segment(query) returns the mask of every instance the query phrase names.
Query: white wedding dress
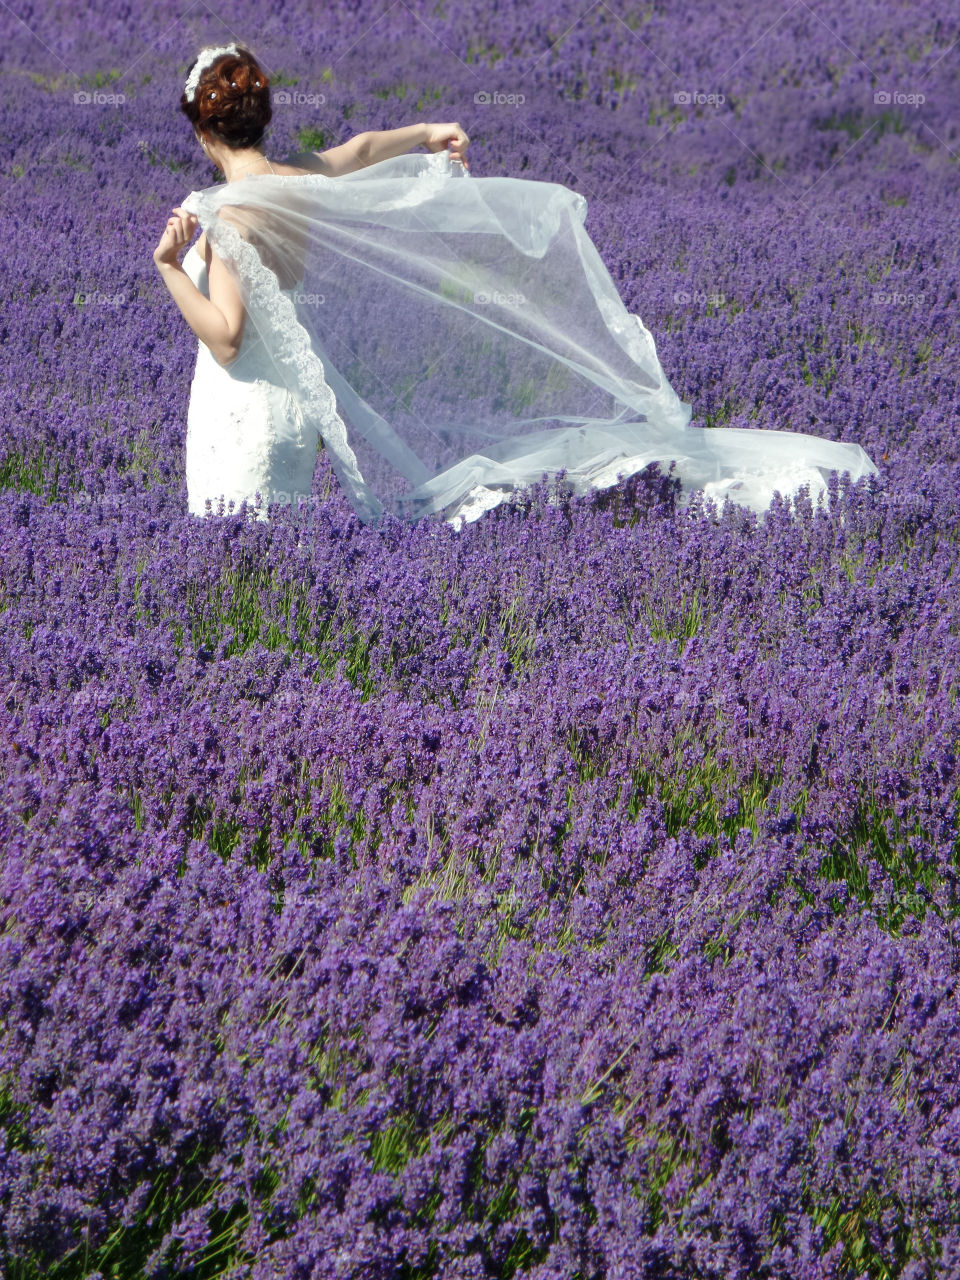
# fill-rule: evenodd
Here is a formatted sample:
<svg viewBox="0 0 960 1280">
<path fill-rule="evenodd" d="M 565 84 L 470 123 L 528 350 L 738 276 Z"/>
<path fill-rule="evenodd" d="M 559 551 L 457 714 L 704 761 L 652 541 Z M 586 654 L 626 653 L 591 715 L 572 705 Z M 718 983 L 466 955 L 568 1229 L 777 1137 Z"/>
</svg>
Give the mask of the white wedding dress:
<svg viewBox="0 0 960 1280">
<path fill-rule="evenodd" d="M 224 514 L 237 510 L 245 498 L 259 520 L 266 521 L 269 502 L 296 503 L 310 498 L 319 442 L 319 427 L 305 414 L 299 397 L 277 378 L 274 362 L 253 325 L 245 324 L 240 350 L 231 365 L 220 365 L 204 342 L 199 342 L 188 408 L 185 463 L 189 511 L 195 515 L 217 514 L 222 497 Z M 206 262 L 194 244 L 183 258 L 182 267 L 204 296 L 209 297 Z M 293 297 L 296 289 L 282 291 Z"/>
</svg>

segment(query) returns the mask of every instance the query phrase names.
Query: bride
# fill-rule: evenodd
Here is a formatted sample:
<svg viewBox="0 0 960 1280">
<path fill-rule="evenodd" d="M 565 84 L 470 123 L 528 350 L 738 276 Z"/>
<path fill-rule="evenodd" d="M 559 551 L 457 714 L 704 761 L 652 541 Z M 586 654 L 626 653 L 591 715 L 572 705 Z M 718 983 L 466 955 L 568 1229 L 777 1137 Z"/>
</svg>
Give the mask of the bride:
<svg viewBox="0 0 960 1280">
<path fill-rule="evenodd" d="M 763 512 L 777 491 L 789 498 L 805 485 L 815 504 L 831 472 L 848 472 L 853 481 L 878 470 L 860 446 L 789 431 L 690 427 L 691 407 L 679 399 L 661 368 L 653 339 L 638 316 L 629 314 L 584 226 L 586 200 L 560 184 L 508 177 L 473 178 L 464 155 L 469 140 L 459 124 L 424 124 L 360 133 L 342 145 L 270 161 L 261 147 L 271 115 L 269 80 L 248 48 L 234 44 L 202 50 L 191 66 L 180 103 L 206 156 L 222 171 L 224 182 L 190 194 L 171 215 L 153 257 L 162 280 L 199 341 L 187 418 L 186 469 L 189 511 L 199 515 L 247 504 L 264 520 L 269 505 L 309 499 L 320 443 L 359 518 L 372 523 L 386 511 L 409 519 L 437 513 L 459 528 L 525 486 L 561 471 L 574 492 L 606 487 L 656 461 L 680 478 L 682 505 L 696 492 Z M 199 226 L 201 237 L 178 261 Z"/>
</svg>

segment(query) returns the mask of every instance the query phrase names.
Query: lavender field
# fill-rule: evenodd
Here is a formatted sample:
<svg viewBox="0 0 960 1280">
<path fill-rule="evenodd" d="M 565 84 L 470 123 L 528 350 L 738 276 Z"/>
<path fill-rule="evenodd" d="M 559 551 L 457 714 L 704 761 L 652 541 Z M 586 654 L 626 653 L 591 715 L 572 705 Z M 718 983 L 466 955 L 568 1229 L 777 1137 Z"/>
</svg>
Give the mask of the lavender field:
<svg viewBox="0 0 960 1280">
<path fill-rule="evenodd" d="M 960 1276 L 960 759 L 959 21 L 949 0 L 685 0 L 677 5 L 503 0 L 479 12 L 456 0 L 210 5 L 11 3 L 2 5 L 0 553 L 0 825 L 0 1273 L 12 1280 L 275 1278 L 618 1280 L 916 1279 Z M 150 260 L 171 208 L 215 177 L 176 106 L 188 66 L 202 44 L 247 40 L 279 90 L 265 151 L 275 156 L 425 119 L 463 124 L 473 178 L 504 173 L 568 185 L 588 198 L 587 226 L 629 309 L 641 316 L 695 425 L 793 430 L 862 444 L 881 475 L 832 483 L 829 510 L 777 500 L 768 514 L 679 501 L 670 475 L 652 469 L 601 494 L 577 499 L 543 485 L 458 532 L 439 522 L 361 526 L 320 454 L 312 504 L 202 519 L 187 513 L 183 439 L 196 344 Z"/>
</svg>

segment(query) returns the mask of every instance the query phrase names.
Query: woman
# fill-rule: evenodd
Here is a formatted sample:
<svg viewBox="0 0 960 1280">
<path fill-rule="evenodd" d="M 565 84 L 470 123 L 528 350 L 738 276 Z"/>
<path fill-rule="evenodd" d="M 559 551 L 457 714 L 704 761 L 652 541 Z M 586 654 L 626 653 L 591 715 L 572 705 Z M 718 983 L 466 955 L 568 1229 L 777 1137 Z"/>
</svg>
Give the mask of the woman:
<svg viewBox="0 0 960 1280">
<path fill-rule="evenodd" d="M 309 496 L 319 440 L 360 519 L 374 522 L 386 511 L 409 519 L 438 513 L 457 527 L 497 505 L 519 488 L 562 471 L 574 492 L 606 486 L 655 462 L 675 468 L 685 503 L 695 491 L 763 511 L 778 490 L 788 497 L 807 484 L 812 501 L 825 492 L 830 471 L 847 471 L 854 480 L 878 470 L 860 446 L 787 431 L 690 427 L 691 407 L 676 396 L 660 365 L 652 335 L 626 308 L 584 227 L 585 198 L 558 184 L 508 177 L 472 178 L 463 155 L 469 140 L 459 124 L 426 124 L 358 135 L 341 146 L 271 162 L 261 148 L 270 113 L 269 80 L 248 49 L 232 45 L 203 50 L 192 66 L 180 103 L 204 151 L 223 172 L 226 183 L 190 193 L 169 221 L 153 257 L 171 294 L 200 341 L 188 416 L 186 470 L 191 512 L 211 511 L 219 500 L 268 504 Z M 204 233 L 180 266 L 176 257 L 200 224 Z M 421 144 L 432 154 L 408 154 Z"/>
<path fill-rule="evenodd" d="M 168 290 L 198 339 L 198 353 L 189 404 L 186 445 L 186 471 L 189 511 L 203 515 L 223 498 L 227 506 L 247 500 L 264 520 L 269 501 L 293 502 L 310 496 L 319 435 L 316 424 L 307 424 L 298 396 L 279 380 L 266 350 L 256 334 L 245 330 L 245 311 L 239 287 L 203 234 L 180 264 L 178 254 L 197 229 L 197 218 L 179 207 L 174 209 L 154 254 L 154 261 Z M 344 144 L 321 153 L 307 152 L 279 161 L 268 160 L 261 146 L 271 115 L 268 80 L 249 51 L 232 46 L 202 50 L 191 67 L 180 104 L 204 153 L 223 174 L 227 185 L 254 173 L 343 175 L 423 144 L 433 153 L 449 145 L 451 159 L 467 164 L 462 154 L 469 140 L 458 124 L 421 124 L 389 131 L 360 133 Z M 283 428 L 293 422 L 299 429 L 294 443 Z"/>
</svg>

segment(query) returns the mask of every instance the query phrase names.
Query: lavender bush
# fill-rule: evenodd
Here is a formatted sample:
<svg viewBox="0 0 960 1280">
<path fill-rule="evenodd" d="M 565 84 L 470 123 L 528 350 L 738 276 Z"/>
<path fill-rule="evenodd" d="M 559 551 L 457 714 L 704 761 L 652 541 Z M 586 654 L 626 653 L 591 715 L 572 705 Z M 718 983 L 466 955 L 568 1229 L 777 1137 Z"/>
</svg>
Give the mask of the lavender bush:
<svg viewBox="0 0 960 1280">
<path fill-rule="evenodd" d="M 503 4 L 476 20 L 463 4 L 232 6 L 229 16 L 99 0 L 87 21 L 61 7 L 4 6 L 0 201 L 4 223 L 0 464 L 2 755 L 0 906 L 0 1259 L 9 1277 L 432 1277 L 910 1278 L 960 1274 L 960 1041 L 957 1008 L 960 591 L 958 587 L 957 30 L 948 4 L 682 5 L 679 10 Z M 630 309 L 642 315 L 695 422 L 796 430 L 862 443 L 881 477 L 832 483 L 830 509 L 678 507 L 673 480 L 654 469 L 586 500 L 546 484 L 457 533 L 440 524 L 359 526 L 320 456 L 312 502 L 256 522 L 245 509 L 206 521 L 187 515 L 182 442 L 195 342 L 154 275 L 150 255 L 170 208 L 213 178 L 175 106 L 195 49 L 237 34 L 251 42 L 292 102 L 276 105 L 268 154 L 422 119 L 459 120 L 471 135 L 471 171 L 567 183 L 589 197 L 588 226 Z"/>
</svg>

